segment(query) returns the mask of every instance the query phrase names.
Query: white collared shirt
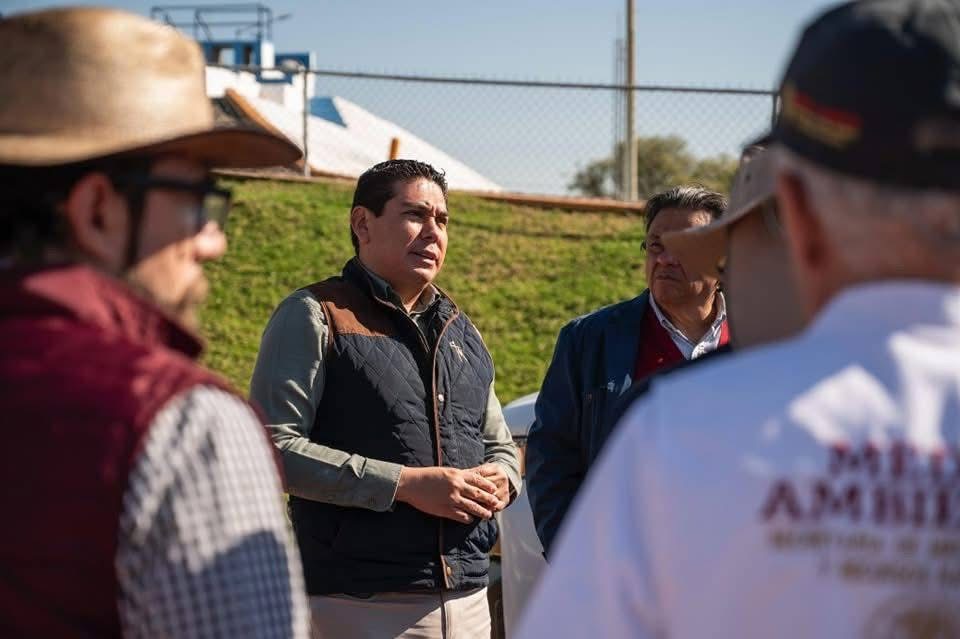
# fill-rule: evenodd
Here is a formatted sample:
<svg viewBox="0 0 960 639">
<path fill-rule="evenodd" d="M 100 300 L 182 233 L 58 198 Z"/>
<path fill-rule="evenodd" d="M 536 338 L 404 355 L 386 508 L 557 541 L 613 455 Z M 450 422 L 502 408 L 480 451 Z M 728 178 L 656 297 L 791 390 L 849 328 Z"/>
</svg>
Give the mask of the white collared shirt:
<svg viewBox="0 0 960 639">
<path fill-rule="evenodd" d="M 720 344 L 723 323 L 726 319 L 726 308 L 723 294 L 718 292 L 715 298 L 716 316 L 710 327 L 697 343 L 692 341 L 663 314 L 651 292 L 649 296 L 649 303 L 660 323 L 668 333 L 682 355 L 688 360 L 696 358 L 717 349 Z"/>
<path fill-rule="evenodd" d="M 690 638 L 778 637 L 885 637 L 895 630 L 921 626 L 940 636 L 960 636 L 960 287 L 918 282 L 888 282 L 857 287 L 838 295 L 807 331 L 785 342 L 742 352 L 662 379 L 629 410 L 589 476 L 559 537 L 551 562 L 524 619 L 519 637 Z"/>
</svg>

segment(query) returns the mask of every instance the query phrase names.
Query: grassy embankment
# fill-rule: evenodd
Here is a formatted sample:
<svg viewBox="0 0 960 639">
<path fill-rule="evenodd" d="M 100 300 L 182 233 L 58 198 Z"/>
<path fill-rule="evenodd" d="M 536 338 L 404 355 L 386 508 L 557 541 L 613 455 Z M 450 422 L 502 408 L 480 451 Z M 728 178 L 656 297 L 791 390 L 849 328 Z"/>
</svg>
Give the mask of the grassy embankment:
<svg viewBox="0 0 960 639">
<path fill-rule="evenodd" d="M 450 242 L 444 269 L 438 282 L 474 320 L 491 350 L 497 369 L 497 392 L 503 404 L 538 388 L 550 359 L 557 332 L 566 321 L 594 308 L 633 296 L 644 287 L 640 244 L 644 233 L 640 218 L 617 213 L 576 213 L 506 205 L 454 194 L 450 199 Z M 237 200 L 228 225 L 230 252 L 221 262 L 207 268 L 213 288 L 202 318 L 209 343 L 205 363 L 225 375 L 243 391 L 247 389 L 262 330 L 276 304 L 293 289 L 337 273 L 352 253 L 347 222 L 352 190 L 350 186 L 249 181 L 232 183 Z"/>
</svg>

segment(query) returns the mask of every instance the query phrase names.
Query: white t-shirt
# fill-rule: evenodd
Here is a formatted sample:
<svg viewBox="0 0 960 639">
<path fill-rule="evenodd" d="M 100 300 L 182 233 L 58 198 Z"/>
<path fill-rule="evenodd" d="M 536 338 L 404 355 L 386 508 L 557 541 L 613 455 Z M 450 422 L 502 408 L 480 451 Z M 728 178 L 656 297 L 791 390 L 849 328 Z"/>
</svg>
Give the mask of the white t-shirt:
<svg viewBox="0 0 960 639">
<path fill-rule="evenodd" d="M 828 306 L 808 331 L 786 342 L 745 352 L 666 377 L 627 413 L 579 496 L 550 565 L 523 621 L 520 637 L 632 637 L 709 638 L 774 637 L 960 637 L 960 287 L 912 282 L 890 282 L 849 289 Z"/>
</svg>

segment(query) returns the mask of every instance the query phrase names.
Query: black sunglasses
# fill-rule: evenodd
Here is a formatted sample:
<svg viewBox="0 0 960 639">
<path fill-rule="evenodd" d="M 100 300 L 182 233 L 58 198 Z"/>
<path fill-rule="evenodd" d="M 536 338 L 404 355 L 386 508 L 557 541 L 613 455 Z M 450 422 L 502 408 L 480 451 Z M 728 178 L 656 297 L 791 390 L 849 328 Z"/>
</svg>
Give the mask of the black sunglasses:
<svg viewBox="0 0 960 639">
<path fill-rule="evenodd" d="M 217 187 L 214 181 L 210 179 L 196 182 L 134 174 L 113 176 L 112 181 L 119 187 L 143 193 L 152 189 L 160 189 L 191 193 L 197 196 L 199 200 L 199 205 L 196 209 L 194 225 L 195 232 L 199 232 L 210 221 L 216 222 L 222 231 L 225 227 L 226 220 L 232 203 L 232 191 L 228 189 Z"/>
</svg>

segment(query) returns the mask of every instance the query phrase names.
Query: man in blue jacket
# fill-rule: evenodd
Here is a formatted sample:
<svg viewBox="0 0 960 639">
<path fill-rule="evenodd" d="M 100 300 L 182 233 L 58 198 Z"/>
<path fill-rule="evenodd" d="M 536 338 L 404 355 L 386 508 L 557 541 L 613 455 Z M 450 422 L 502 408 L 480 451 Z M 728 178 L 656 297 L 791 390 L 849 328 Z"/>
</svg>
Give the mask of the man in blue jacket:
<svg viewBox="0 0 960 639">
<path fill-rule="evenodd" d="M 611 430 L 619 396 L 633 384 L 658 370 L 709 353 L 728 341 L 725 303 L 715 276 L 688 273 L 662 242 L 662 234 L 708 224 L 722 214 L 727 203 L 720 194 L 698 187 L 677 187 L 651 197 L 645 209 L 646 236 L 646 279 L 650 286 L 637 297 L 601 309 L 571 321 L 561 331 L 535 407 L 535 421 L 530 430 L 526 460 L 528 489 L 535 525 L 545 553 L 549 553 L 555 535 L 573 499 Z"/>
</svg>

